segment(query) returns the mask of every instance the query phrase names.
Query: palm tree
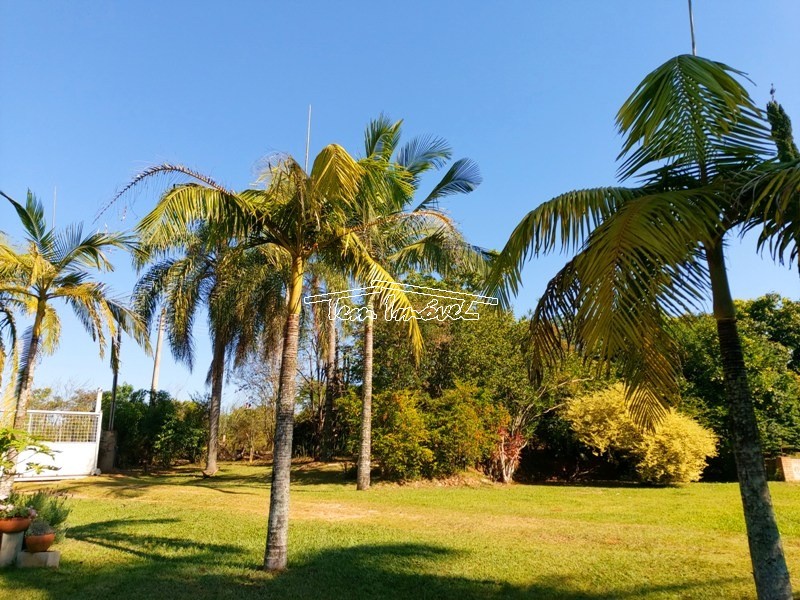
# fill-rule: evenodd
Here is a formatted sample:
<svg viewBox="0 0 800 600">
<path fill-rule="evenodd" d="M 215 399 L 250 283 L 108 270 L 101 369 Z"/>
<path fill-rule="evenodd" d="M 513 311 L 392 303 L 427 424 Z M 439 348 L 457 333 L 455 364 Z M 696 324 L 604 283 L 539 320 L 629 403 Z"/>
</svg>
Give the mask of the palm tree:
<svg viewBox="0 0 800 600">
<path fill-rule="evenodd" d="M 533 372 L 539 374 L 562 359 L 565 335 L 569 342 L 608 365 L 612 360 L 627 381 L 631 411 L 642 424 L 652 427 L 663 413 L 662 403 L 677 397 L 679 365 L 675 363 L 675 343 L 669 334 L 669 316 L 698 306 L 710 290 L 722 356 L 732 438 L 758 598 L 791 599 L 790 581 L 771 502 L 725 264 L 724 237 L 735 229 L 762 227 L 766 235 L 760 243 L 767 243 L 777 229 L 785 236 L 799 224 L 785 221 L 785 204 L 797 201 L 798 179 L 797 162 L 780 167 L 767 160 L 770 137 L 762 115 L 736 77 L 742 74 L 725 65 L 692 55 L 674 57 L 648 75 L 620 109 L 616 122 L 624 137 L 620 175 L 623 180 L 637 175 L 642 181 L 638 187 L 610 187 L 570 192 L 547 201 L 529 213 L 514 230 L 489 281 L 488 288 L 499 293 L 506 305 L 519 288 L 521 267 L 527 258 L 560 248 L 578 252 L 548 284 L 531 321 Z M 796 257 L 796 246 L 787 242 L 776 254 Z"/>
<path fill-rule="evenodd" d="M 355 211 L 354 221 L 370 225 L 361 235 L 371 251 L 386 268 L 394 273 L 420 268 L 445 274 L 466 262 L 482 265 L 483 253 L 467 244 L 453 222 L 438 207 L 438 202 L 449 195 L 472 192 L 482 180 L 476 164 L 468 159 L 461 159 L 454 162 L 425 198 L 414 206 L 414 194 L 419 188 L 422 175 L 428 171 L 443 169 L 453 154 L 445 140 L 434 137 L 416 137 L 400 148 L 402 120 L 392 123 L 386 116 L 382 115 L 370 123 L 365 132 L 365 163 L 375 165 L 358 198 L 365 203 Z M 371 432 L 374 323 L 372 317 L 372 298 L 367 298 L 368 309 L 363 332 L 363 368 L 361 426 L 357 473 L 357 490 L 365 490 L 370 487 L 371 465 Z"/>
<path fill-rule="evenodd" d="M 6 294 L 0 292 L 0 427 L 13 417 L 12 411 L 13 395 L 13 382 L 18 366 L 16 318 L 15 317 L 16 302 Z M 12 361 L 10 370 L 12 383 L 7 389 L 3 390 L 3 376 L 8 358 Z M 2 266 L 0 266 L 0 286 L 3 280 Z"/>
<path fill-rule="evenodd" d="M 165 302 L 164 317 L 170 346 L 174 357 L 192 369 L 194 364 L 193 326 L 196 314 L 201 305 L 207 307 L 208 325 L 212 346 L 212 357 L 207 380 L 211 387 L 209 411 L 209 433 L 205 474 L 212 477 L 217 471 L 218 438 L 222 393 L 226 363 L 232 355 L 238 365 L 254 347 L 262 332 L 274 324 L 276 315 L 283 311 L 282 291 L 283 286 L 281 265 L 262 248 L 249 250 L 236 246 L 208 243 L 213 236 L 208 227 L 200 226 L 191 229 L 161 245 L 147 245 L 142 248 L 143 260 L 158 259 L 139 280 L 134 293 L 136 308 L 148 328 L 158 312 L 159 300 Z"/>
<path fill-rule="evenodd" d="M 196 171 L 180 166 L 165 164 L 146 170 L 125 187 L 117 197 L 144 180 L 163 175 L 182 175 L 190 178 L 190 183 L 175 186 L 163 195 L 157 205 L 139 224 L 138 231 L 145 245 L 160 245 L 184 234 L 190 226 L 202 219 L 213 230 L 208 243 L 228 244 L 231 239 L 242 240 L 253 246 L 264 245 L 274 250 L 290 265 L 286 291 L 287 301 L 276 417 L 268 531 L 264 565 L 267 570 L 283 570 L 287 563 L 288 507 L 295 402 L 299 329 L 304 276 L 312 258 L 338 265 L 359 282 L 388 281 L 388 285 L 379 286 L 378 300 L 399 308 L 411 309 L 410 302 L 385 269 L 374 259 L 358 234 L 364 226 L 353 226 L 350 219 L 361 185 L 372 166 L 359 164 L 341 147 L 334 144 L 326 147 L 316 156 L 309 174 L 291 156 L 281 156 L 268 163 L 260 178 L 261 187 L 234 192 Z M 422 342 L 416 320 L 408 321 L 408 333 L 417 352 L 421 351 Z"/>
<path fill-rule="evenodd" d="M 0 263 L 3 273 L 0 283 L 0 294 L 22 308 L 34 320 L 24 336 L 13 411 L 13 427 L 24 430 L 27 425 L 27 412 L 36 362 L 42 353 L 52 353 L 58 346 L 60 335 L 60 319 L 53 302 L 60 299 L 73 310 L 79 321 L 98 344 L 101 356 L 105 353 L 106 331 L 114 338 L 118 327 L 133 337 L 142 347 L 149 348 L 145 329 L 138 317 L 121 302 L 112 298 L 104 284 L 92 280 L 92 271 L 102 272 L 114 269 L 105 254 L 107 249 L 134 250 L 130 237 L 121 234 L 100 232 L 83 236 L 82 226 L 73 226 L 61 232 L 48 228 L 41 203 L 29 192 L 24 206 L 0 192 L 10 202 L 17 213 L 26 235 L 26 251 L 21 254 L 8 244 L 0 243 Z M 11 478 L 6 476 L 1 484 L 10 490 Z"/>
</svg>

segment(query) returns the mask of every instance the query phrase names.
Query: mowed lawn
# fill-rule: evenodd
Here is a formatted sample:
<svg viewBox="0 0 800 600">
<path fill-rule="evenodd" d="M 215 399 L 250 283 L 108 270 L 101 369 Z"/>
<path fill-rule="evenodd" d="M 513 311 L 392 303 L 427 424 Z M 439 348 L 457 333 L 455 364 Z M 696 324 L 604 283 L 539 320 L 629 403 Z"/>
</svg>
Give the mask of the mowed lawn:
<svg viewBox="0 0 800 600">
<path fill-rule="evenodd" d="M 258 570 L 264 551 L 268 498 L 269 467 L 225 464 L 221 476 L 210 480 L 197 477 L 197 469 L 183 469 L 162 475 L 105 476 L 56 484 L 73 495 L 70 538 L 56 548 L 62 551 L 61 569 L 51 571 L 6 569 L 0 572 L 0 599 L 51 599 L 232 598 L 455 598 L 746 598 L 754 596 L 737 486 L 730 484 L 696 484 L 673 488 L 477 484 L 461 486 L 379 484 L 368 492 L 356 492 L 354 483 L 343 480 L 341 466 L 298 465 L 293 476 L 289 570 L 277 576 Z M 800 589 L 800 485 L 776 483 L 771 488 L 796 589 Z"/>
</svg>

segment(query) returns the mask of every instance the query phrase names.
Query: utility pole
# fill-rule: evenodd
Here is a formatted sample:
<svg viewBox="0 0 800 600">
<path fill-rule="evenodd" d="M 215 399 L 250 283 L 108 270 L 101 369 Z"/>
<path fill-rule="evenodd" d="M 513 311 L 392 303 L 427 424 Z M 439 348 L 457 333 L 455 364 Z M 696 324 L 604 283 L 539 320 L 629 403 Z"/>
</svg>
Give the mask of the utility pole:
<svg viewBox="0 0 800 600">
<path fill-rule="evenodd" d="M 154 361 L 154 365 L 151 383 L 150 400 L 151 405 L 154 405 L 158 387 L 160 366 L 164 332 L 165 330 L 165 309 L 162 309 L 159 320 L 158 331 Z"/>
<path fill-rule="evenodd" d="M 692 0 L 688 0 L 689 15 L 690 27 L 691 38 L 692 52 L 693 56 L 697 56 L 695 36 L 694 27 L 693 13 Z"/>
</svg>

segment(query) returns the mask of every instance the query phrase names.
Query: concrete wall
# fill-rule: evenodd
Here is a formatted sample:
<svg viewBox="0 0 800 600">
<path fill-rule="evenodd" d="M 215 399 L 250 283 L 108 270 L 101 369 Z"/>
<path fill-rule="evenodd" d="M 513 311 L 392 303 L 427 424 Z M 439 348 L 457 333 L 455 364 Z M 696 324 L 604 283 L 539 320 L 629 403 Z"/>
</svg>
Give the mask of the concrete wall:
<svg viewBox="0 0 800 600">
<path fill-rule="evenodd" d="M 778 465 L 784 481 L 800 482 L 800 458 L 795 458 L 783 456 L 778 459 Z"/>
</svg>

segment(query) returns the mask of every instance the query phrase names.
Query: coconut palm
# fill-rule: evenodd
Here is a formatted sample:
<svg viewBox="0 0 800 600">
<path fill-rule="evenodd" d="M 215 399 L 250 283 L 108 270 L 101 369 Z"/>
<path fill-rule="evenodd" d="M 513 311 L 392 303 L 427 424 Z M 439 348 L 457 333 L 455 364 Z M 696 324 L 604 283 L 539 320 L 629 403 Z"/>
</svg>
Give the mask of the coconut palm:
<svg viewBox="0 0 800 600">
<path fill-rule="evenodd" d="M 445 274 L 457 267 L 464 267 L 466 262 L 473 269 L 483 265 L 483 252 L 467 244 L 455 224 L 438 206 L 440 200 L 450 195 L 472 192 L 481 182 L 477 165 L 469 159 L 460 159 L 454 162 L 424 199 L 415 203 L 414 194 L 419 189 L 422 176 L 427 172 L 445 168 L 452 155 L 449 145 L 440 138 L 426 136 L 414 138 L 400 148 L 402 121 L 392 122 L 382 115 L 370 123 L 365 132 L 365 162 L 375 166 L 358 196 L 361 203 L 354 214 L 354 221 L 369 225 L 360 235 L 376 257 L 393 275 L 412 269 L 422 269 Z M 360 443 L 357 464 L 357 489 L 366 491 L 370 486 L 371 464 L 371 430 L 374 322 L 369 309 L 363 331 L 363 369 Z M 370 309 L 372 300 L 368 297 L 367 302 Z"/>
<path fill-rule="evenodd" d="M 175 186 L 163 195 L 157 205 L 139 224 L 138 231 L 145 246 L 167 244 L 169 240 L 184 235 L 187 229 L 202 219 L 212 229 L 208 244 L 227 244 L 232 239 L 241 240 L 252 246 L 268 246 L 290 265 L 286 291 L 287 301 L 276 417 L 269 519 L 264 565 L 269 570 L 285 569 L 287 561 L 288 510 L 299 330 L 304 276 L 311 261 L 317 259 L 337 265 L 359 282 L 388 281 L 378 288 L 378 301 L 411 311 L 411 304 L 389 273 L 374 259 L 358 234 L 363 226 L 354 226 L 350 219 L 360 187 L 372 167 L 358 163 L 339 145 L 328 145 L 317 155 L 308 174 L 291 156 L 280 156 L 268 162 L 259 179 L 260 186 L 238 192 L 232 191 L 196 171 L 180 166 L 165 164 L 146 170 L 121 191 L 120 196 L 141 182 L 162 175 L 184 175 L 191 182 Z M 407 322 L 409 335 L 417 352 L 421 351 L 422 341 L 416 321 Z"/>
<path fill-rule="evenodd" d="M 209 411 L 209 433 L 205 474 L 212 477 L 217 471 L 218 436 L 222 393 L 226 364 L 233 357 L 234 364 L 240 364 L 255 347 L 263 332 L 274 326 L 283 309 L 283 270 L 278 259 L 263 248 L 247 249 L 226 244 L 209 244 L 213 236 L 208 228 L 201 225 L 170 239 L 167 245 L 147 245 L 142 248 L 143 260 L 156 259 L 137 283 L 134 294 L 137 311 L 149 328 L 158 312 L 159 301 L 165 302 L 165 325 L 173 356 L 191 370 L 194 365 L 194 346 L 193 326 L 199 307 L 206 306 L 212 354 L 207 380 L 211 388 Z"/>
<path fill-rule="evenodd" d="M 106 343 L 106 330 L 113 339 L 119 327 L 147 349 L 146 331 L 138 317 L 121 302 L 111 297 L 107 286 L 92 279 L 93 272 L 109 271 L 113 268 L 106 255 L 108 249 L 133 250 L 132 240 L 128 235 L 100 232 L 84 235 L 81 226 L 73 226 L 59 232 L 47 226 L 41 203 L 29 192 L 24 206 L 0 192 L 11 203 L 19 218 L 26 237 L 25 252 L 19 252 L 6 243 L 0 243 L 0 264 L 3 275 L 0 279 L 0 294 L 18 306 L 34 320 L 24 336 L 13 406 L 13 427 L 25 430 L 27 423 L 27 410 L 33 382 L 35 364 L 42 353 L 49 354 L 56 350 L 60 339 L 60 320 L 55 301 L 62 301 L 70 307 L 86 330 L 97 343 L 102 357 Z M 3 485 L 10 486 L 10 478 L 6 478 Z"/>
<path fill-rule="evenodd" d="M 489 290 L 498 292 L 506 305 L 518 289 L 524 260 L 559 248 L 577 253 L 548 284 L 531 320 L 533 373 L 540 373 L 562 359 L 565 339 L 606 365 L 613 361 L 628 383 L 629 406 L 640 423 L 652 426 L 664 412 L 661 404 L 677 397 L 679 366 L 674 360 L 676 346 L 668 331 L 670 315 L 698 307 L 710 290 L 720 343 L 733 442 L 758 597 L 791 599 L 789 577 L 772 507 L 725 265 L 724 244 L 726 233 L 759 226 L 767 234 L 762 243 L 769 241 L 776 226 L 791 240 L 777 254 L 796 257 L 796 244 L 787 234 L 799 224 L 787 223 L 780 206 L 797 201 L 797 163 L 779 168 L 768 161 L 770 138 L 763 116 L 737 78 L 741 73 L 717 62 L 686 55 L 669 60 L 646 77 L 620 109 L 616 122 L 624 137 L 619 174 L 623 180 L 638 176 L 639 187 L 612 187 L 575 191 L 549 200 L 530 212 L 514 230 L 489 281 Z"/>
</svg>

